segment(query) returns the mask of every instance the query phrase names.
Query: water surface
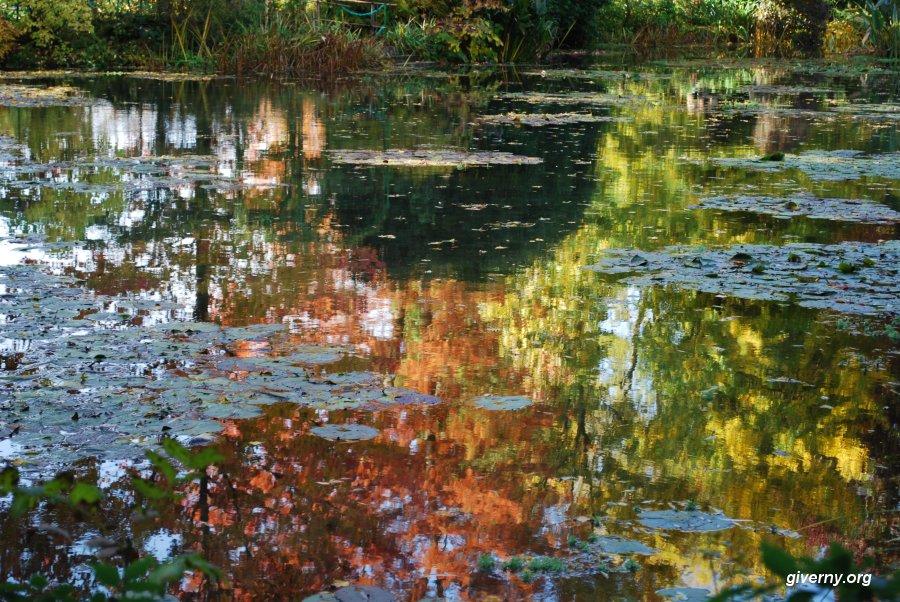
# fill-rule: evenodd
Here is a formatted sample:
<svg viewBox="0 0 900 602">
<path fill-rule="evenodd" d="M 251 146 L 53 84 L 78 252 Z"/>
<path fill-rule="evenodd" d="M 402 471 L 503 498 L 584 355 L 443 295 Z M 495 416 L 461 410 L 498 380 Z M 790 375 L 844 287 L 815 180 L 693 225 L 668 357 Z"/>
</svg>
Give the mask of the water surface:
<svg viewBox="0 0 900 602">
<path fill-rule="evenodd" d="M 874 111 L 837 112 L 837 105 L 897 103 L 895 74 L 826 75 L 751 64 L 716 69 L 699 64 L 631 70 L 628 75 L 561 71 L 394 74 L 321 90 L 305 84 L 224 80 L 172 82 L 114 76 L 65 78 L 94 102 L 85 106 L 0 107 L 0 133 L 23 145 L 31 160 L 47 164 L 110 157 L 213 155 L 213 172 L 240 183 L 216 187 L 175 181 L 136 191 L 120 185 L 144 176 L 118 165 L 90 170 L 48 166 L 50 177 L 91 186 L 9 185 L 28 178 L 0 169 L 0 225 L 5 265 L 32 260 L 57 273 L 73 275 L 96 293 L 175 303 L 125 312 L 132 328 L 176 320 L 210 321 L 232 326 L 285 323 L 287 348 L 311 343 L 346 346 L 351 356 L 312 371 L 367 371 L 441 401 L 368 410 L 316 410 L 286 402 L 267 406 L 260 418 L 228 421 L 214 444 L 226 457 L 211 482 L 191 487 L 181 504 L 127 529 L 130 458 L 81 459 L 75 468 L 107 489 L 102 530 L 160 558 L 195 549 L 226 571 L 228 594 L 244 600 L 301 596 L 346 583 L 368 583 L 391 590 L 401 599 L 658 600 L 661 587 L 715 588 L 764 573 L 757 549 L 764 538 L 805 554 L 835 540 L 886 565 L 895 560 L 897 349 L 886 328 L 892 316 L 859 316 L 658 286 L 636 287 L 585 269 L 609 248 L 660 249 L 672 244 L 703 245 L 870 242 L 896 238 L 896 226 L 691 209 L 703 197 L 731 193 L 778 196 L 808 192 L 824 198 L 866 199 L 899 210 L 897 178 L 824 181 L 792 169 L 773 173 L 723 167 L 705 159 L 837 149 L 884 153 L 900 150 L 896 119 Z M 45 512 L 31 524 L 2 523 L 2 574 L 19 579 L 38 571 L 87 584 L 90 530 L 65 512 Z M 502 151 L 543 159 L 541 165 L 456 168 L 358 167 L 333 163 L 330 150 L 422 148 Z M 653 529 L 640 522 L 641 512 L 670 509 L 721 513 L 739 522 L 711 534 Z M 530 579 L 476 568 L 482 554 L 558 556 L 567 570 Z M 620 120 L 539 127 L 478 123 L 478 116 L 510 112 L 590 112 Z M 653 548 L 626 571 L 625 557 L 578 549 L 578 542 L 621 536 Z M 379 430 L 369 442 L 334 442 L 310 434 L 317 424 L 357 422 Z M 534 402 L 520 410 L 490 411 L 473 403 L 484 394 L 524 396 Z M 64 467 L 37 466 L 19 455 L 6 418 L 0 454 L 39 474 Z M 582 106 L 547 94 L 604 93 L 605 102 Z M 216 595 L 197 577 L 178 584 L 185 597 Z M 74 534 L 70 542 L 33 528 L 40 521 L 55 522 Z M 231 355 L 267 353 L 265 343 L 232 344 Z M 27 342 L 6 339 L 5 355 L 28 354 Z M 25 235 L 47 243 L 25 249 L 14 240 Z"/>
</svg>

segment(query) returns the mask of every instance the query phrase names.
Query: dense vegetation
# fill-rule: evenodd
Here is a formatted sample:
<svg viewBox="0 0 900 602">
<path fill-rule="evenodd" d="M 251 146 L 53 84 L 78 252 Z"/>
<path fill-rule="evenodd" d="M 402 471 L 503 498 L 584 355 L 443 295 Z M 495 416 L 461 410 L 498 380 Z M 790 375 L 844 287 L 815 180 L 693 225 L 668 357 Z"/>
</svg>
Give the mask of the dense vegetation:
<svg viewBox="0 0 900 602">
<path fill-rule="evenodd" d="M 624 44 L 645 51 L 701 46 L 762 56 L 816 55 L 822 52 L 867 53 L 900 57 L 900 0 L 463 0 L 400 0 L 395 4 L 342 3 L 335 0 L 98 0 L 3 0 L 0 4 L 0 60 L 4 68 L 67 67 L 96 69 L 137 68 L 299 75 L 326 75 L 379 66 L 391 55 L 448 62 L 510 62 L 538 60 L 557 48 L 591 50 L 605 44 Z"/>
</svg>

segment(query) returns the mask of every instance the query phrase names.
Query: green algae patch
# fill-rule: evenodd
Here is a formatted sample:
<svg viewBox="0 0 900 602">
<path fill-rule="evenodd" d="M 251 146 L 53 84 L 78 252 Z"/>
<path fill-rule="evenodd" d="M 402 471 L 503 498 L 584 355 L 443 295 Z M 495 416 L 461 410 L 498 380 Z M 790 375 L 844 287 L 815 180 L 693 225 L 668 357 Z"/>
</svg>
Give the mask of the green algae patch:
<svg viewBox="0 0 900 602">
<path fill-rule="evenodd" d="M 533 404 L 533 402 L 530 398 L 523 396 L 509 396 L 483 395 L 474 400 L 474 405 L 482 409 L 493 411 L 514 411 L 523 409 Z"/>
<path fill-rule="evenodd" d="M 480 116 L 476 121 L 480 123 L 502 125 L 515 125 L 533 127 L 555 126 L 572 124 L 589 123 L 614 122 L 626 121 L 620 117 L 596 115 L 589 113 L 516 113 L 512 112 L 507 114 L 489 115 Z"/>
<path fill-rule="evenodd" d="M 328 424 L 311 428 L 310 433 L 316 436 L 332 441 L 361 441 L 373 439 L 379 434 L 378 430 L 365 425 L 351 423 L 349 424 Z"/>
<path fill-rule="evenodd" d="M 639 286 L 656 285 L 671 285 L 680 288 L 755 300 L 790 301 L 806 307 L 863 315 L 895 315 L 900 313 L 900 279 L 897 267 L 900 263 L 900 241 L 887 241 L 882 243 L 792 244 L 781 246 L 759 245 L 738 245 L 721 249 L 709 250 L 680 246 L 669 247 L 655 252 L 615 249 L 606 251 L 602 260 L 586 268 L 601 273 L 626 276 L 626 281 Z"/>
<path fill-rule="evenodd" d="M 516 155 L 511 153 L 496 151 L 463 151 L 448 149 L 394 149 L 384 151 L 362 150 L 337 150 L 328 152 L 335 163 L 369 166 L 404 167 L 443 167 L 456 168 L 496 165 L 535 165 L 543 162 L 540 158 Z"/>
<path fill-rule="evenodd" d="M 726 530 L 736 525 L 735 521 L 720 514 L 713 514 L 695 510 L 661 510 L 657 511 L 641 511 L 637 517 L 642 526 L 656 530 L 673 530 L 687 532 L 712 532 Z"/>
<path fill-rule="evenodd" d="M 900 179 L 900 152 L 876 154 L 867 154 L 862 151 L 852 150 L 839 150 L 827 151 L 817 150 L 803 153 L 799 155 L 786 155 L 782 161 L 766 161 L 759 158 L 740 158 L 734 157 L 709 159 L 713 163 L 723 167 L 764 171 L 798 170 L 813 180 L 824 181 L 838 181 L 871 178 Z"/>
<path fill-rule="evenodd" d="M 900 223 L 900 213 L 885 205 L 866 200 L 831 198 L 821 198 L 806 194 L 800 194 L 788 197 L 782 197 L 731 195 L 702 198 L 691 209 L 709 209 L 730 212 L 744 212 L 768 215 L 781 219 L 787 219 L 795 217 L 804 217 L 812 219 L 884 225 Z"/>
</svg>

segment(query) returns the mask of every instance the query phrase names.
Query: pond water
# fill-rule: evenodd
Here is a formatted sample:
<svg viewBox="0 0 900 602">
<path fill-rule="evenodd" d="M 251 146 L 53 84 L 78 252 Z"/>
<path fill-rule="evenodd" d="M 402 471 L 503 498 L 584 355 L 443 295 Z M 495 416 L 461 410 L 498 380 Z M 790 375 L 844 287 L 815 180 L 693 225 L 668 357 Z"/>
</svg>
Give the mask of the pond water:
<svg viewBox="0 0 900 602">
<path fill-rule="evenodd" d="M 297 82 L 164 80 L 116 75 L 8 76 L 0 114 L 0 282 L 3 289 L 0 455 L 33 481 L 67 468 L 99 483 L 107 495 L 92 519 L 45 508 L 25 522 L 2 518 L 0 574 L 17 580 L 39 572 L 89 588 L 90 538 L 101 533 L 161 559 L 195 549 L 225 571 L 224 592 L 239 599 L 295 599 L 354 583 L 382 587 L 401 599 L 659 600 L 674 588 L 716 589 L 765 574 L 757 549 L 764 539 L 805 554 L 835 541 L 886 566 L 897 560 L 897 274 L 895 262 L 900 186 L 897 73 L 739 62 L 722 66 L 680 62 L 618 71 L 611 68 L 477 71 L 461 75 L 408 69 L 321 89 Z M 815 276 L 828 290 L 806 291 L 802 277 L 774 297 L 747 291 L 778 259 L 749 266 L 739 289 L 725 272 L 715 287 L 692 285 L 697 276 L 655 281 L 587 269 L 627 247 L 626 267 L 645 268 L 647 255 L 679 244 L 698 250 L 744 245 L 845 244 L 862 259 L 834 261 L 832 276 Z M 216 447 L 225 457 L 206 482 L 189 486 L 181 503 L 132 521 L 130 471 L 140 468 L 141 451 L 167 432 Z M 158 361 L 180 320 L 226 326 Z M 219 401 L 216 413 L 160 408 L 157 395 L 177 404 L 201 391 Z M 220 596 L 198 575 L 177 584 L 185 598 Z M 95 308 L 62 317 L 55 304 L 67 291 Z M 509 558 L 558 557 L 517 573 L 499 568 Z M 272 394 L 264 403 L 242 390 L 251 382 Z M 784 283 L 783 265 L 762 289 Z M 484 554 L 497 558 L 494 570 L 478 566 Z M 81 380 L 65 380 L 64 362 Z M 757 160 L 780 151 L 783 161 Z M 60 526 L 70 537 L 40 527 Z"/>
</svg>

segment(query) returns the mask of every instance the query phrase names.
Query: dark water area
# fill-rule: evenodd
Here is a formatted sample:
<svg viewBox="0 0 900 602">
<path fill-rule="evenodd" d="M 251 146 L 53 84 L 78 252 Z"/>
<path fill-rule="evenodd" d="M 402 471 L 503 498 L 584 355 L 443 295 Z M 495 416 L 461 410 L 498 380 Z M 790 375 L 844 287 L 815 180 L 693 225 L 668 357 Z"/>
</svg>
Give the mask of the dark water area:
<svg viewBox="0 0 900 602">
<path fill-rule="evenodd" d="M 27 521 L 13 520 L 0 499 L 0 576 L 21 581 L 37 571 L 91 590 L 92 537 L 102 534 L 162 559 L 198 550 L 227 576 L 218 588 L 190 573 L 172 591 L 185 599 L 296 599 L 354 582 L 379 586 L 403 600 L 661 600 L 658 590 L 671 587 L 718 588 L 767 574 L 758 554 L 763 539 L 808 555 L 835 541 L 887 568 L 897 561 L 897 304 L 866 314 L 660 285 L 642 286 L 587 269 L 611 249 L 661 250 L 673 244 L 695 247 L 894 241 L 898 219 L 865 224 L 841 214 L 824 219 L 693 207 L 707 196 L 738 195 L 862 200 L 900 211 L 897 73 L 822 72 L 807 64 L 677 63 L 612 72 L 610 67 L 481 71 L 466 74 L 400 70 L 322 90 L 307 83 L 232 80 L 164 81 L 123 75 L 22 78 L 20 84 L 66 86 L 67 105 L 30 99 L 0 109 L 0 315 L 0 455 L 32 483 L 68 469 L 103 488 L 105 499 L 89 515 L 41 506 Z M 257 368 L 223 368 L 219 360 L 287 356 L 300 348 L 338 353 L 298 363 L 317 386 L 423 394 L 409 403 L 353 404 L 337 393 L 310 402 L 288 392 L 247 414 L 185 424 L 185 441 L 212 445 L 225 459 L 157 515 L 132 519 L 131 471 L 149 472 L 141 452 L 178 424 L 152 403 L 159 390 L 189 398 L 206 376 L 239 389 Z M 103 306 L 25 337 L 23 298 L 13 296 L 13 267 L 61 279 Z M 196 346 L 194 357 L 159 363 L 124 359 L 168 323 L 274 324 L 273 336 L 248 335 Z M 433 166 L 350 165 L 335 160 L 335 150 L 446 149 L 508 153 L 542 159 L 538 165 Z M 109 397 L 100 364 L 118 354 L 122 392 L 97 429 L 135 415 L 145 418 L 101 444 L 82 434 L 89 420 L 52 419 L 54 408 L 81 398 L 102 413 Z M 41 361 L 59 336 L 94 346 L 80 383 L 70 382 Z M 563 559 L 564 569 L 519 573 L 478 570 L 478 557 L 488 554 L 498 558 L 546 556 Z M 588 113 L 602 120 L 535 126 L 482 119 L 509 113 Z M 808 165 L 817 152 L 841 150 L 882 158 L 877 174 L 842 156 L 834 161 L 857 172 L 833 178 L 833 163 Z M 727 528 L 708 531 L 647 520 L 658 511 L 728 519 Z M 375 428 L 370 440 L 335 441 L 315 435 L 317 426 L 346 423 Z M 756 158 L 775 151 L 801 158 L 783 168 L 731 165 L 719 159 Z M 525 407 L 494 409 L 484 395 L 525 397 Z M 649 553 L 613 552 L 623 539 Z M 68 532 L 67 538 L 40 527 L 48 522 Z"/>
</svg>

